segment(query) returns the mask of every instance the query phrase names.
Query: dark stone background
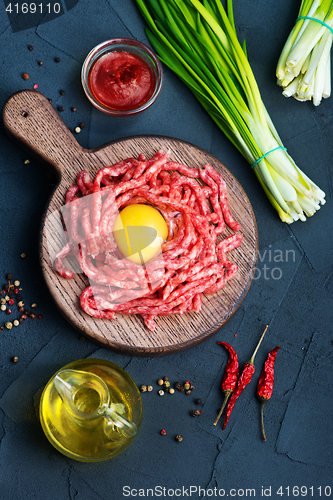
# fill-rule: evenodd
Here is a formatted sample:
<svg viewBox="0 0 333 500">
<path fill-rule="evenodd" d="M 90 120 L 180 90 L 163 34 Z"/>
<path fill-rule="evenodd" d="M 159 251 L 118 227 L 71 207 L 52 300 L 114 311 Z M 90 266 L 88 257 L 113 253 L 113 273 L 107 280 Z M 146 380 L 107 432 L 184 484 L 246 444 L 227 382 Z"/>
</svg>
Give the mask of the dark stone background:
<svg viewBox="0 0 333 500">
<path fill-rule="evenodd" d="M 257 273 L 244 302 L 229 323 L 210 340 L 189 351 L 160 358 L 131 357 L 101 348 L 88 340 L 80 341 L 80 335 L 59 314 L 44 284 L 38 260 L 38 238 L 42 213 L 53 188 L 53 178 L 35 161 L 25 164 L 26 154 L 8 139 L 1 123 L 0 138 L 1 163 L 0 282 L 8 271 L 21 281 L 26 304 L 37 303 L 43 320 L 28 320 L 18 327 L 0 332 L 0 495 L 2 500 L 44 499 L 59 500 L 121 500 L 124 485 L 138 490 L 162 486 L 161 497 L 172 497 L 172 489 L 183 488 L 182 498 L 209 498 L 215 487 L 232 495 L 231 488 L 240 489 L 234 498 L 246 498 L 246 489 L 256 488 L 256 497 L 263 497 L 262 487 L 276 499 L 298 495 L 295 487 L 308 487 L 307 499 L 325 497 L 324 488 L 332 485 L 333 411 L 332 388 L 332 299 L 333 285 L 332 216 L 333 98 L 327 99 L 318 107 L 283 97 L 275 81 L 275 66 L 282 47 L 297 16 L 298 3 L 288 0 L 243 2 L 235 0 L 235 19 L 240 39 L 246 38 L 249 58 L 269 112 L 289 152 L 296 162 L 327 193 L 327 204 L 311 219 L 288 226 L 279 220 L 246 162 L 227 140 L 177 77 L 166 69 L 163 91 L 155 105 L 140 115 L 126 119 L 111 118 L 93 109 L 84 96 L 80 81 L 80 69 L 86 55 L 96 44 L 113 37 L 131 37 L 147 43 L 143 21 L 133 0 L 80 0 L 76 6 L 58 18 L 14 33 L 4 8 L 0 12 L 1 107 L 13 92 L 38 84 L 38 90 L 53 101 L 53 106 L 63 105 L 62 119 L 71 129 L 84 121 L 86 125 L 77 138 L 82 146 L 92 148 L 118 138 L 141 134 L 167 135 L 188 141 L 208 151 L 224 163 L 242 184 L 252 204 L 258 223 L 260 250 Z M 107 359 L 125 368 L 139 386 L 144 383 L 154 384 L 154 392 L 143 394 L 143 422 L 136 440 L 124 453 L 107 462 L 88 464 L 73 461 L 61 455 L 46 440 L 35 412 L 39 392 L 54 372 L 70 361 L 87 357 Z M 237 351 L 241 366 L 248 360 L 266 323 L 270 326 L 256 359 L 257 370 L 251 384 L 238 402 L 227 429 L 212 425 L 222 400 L 219 388 L 227 357 L 217 342 L 223 340 L 232 344 Z M 266 355 L 276 345 L 282 345 L 277 357 L 274 393 L 265 410 L 267 442 L 262 441 L 259 417 L 260 405 L 255 396 L 256 386 Z M 171 382 L 189 380 L 197 387 L 189 397 L 181 393 L 158 397 L 156 381 L 166 374 Z M 203 400 L 202 417 L 190 417 L 196 396 Z M 179 432 L 185 437 L 180 444 L 173 439 Z M 206 489 L 206 493 L 189 490 L 190 486 Z M 29 72 L 29 80 L 23 81 L 21 74 Z M 9 318 L 1 312 L 1 325 Z M 12 356 L 18 356 L 18 363 L 12 363 Z M 279 263 L 274 260 L 277 255 L 283 256 Z M 163 427 L 168 435 L 159 435 Z"/>
</svg>

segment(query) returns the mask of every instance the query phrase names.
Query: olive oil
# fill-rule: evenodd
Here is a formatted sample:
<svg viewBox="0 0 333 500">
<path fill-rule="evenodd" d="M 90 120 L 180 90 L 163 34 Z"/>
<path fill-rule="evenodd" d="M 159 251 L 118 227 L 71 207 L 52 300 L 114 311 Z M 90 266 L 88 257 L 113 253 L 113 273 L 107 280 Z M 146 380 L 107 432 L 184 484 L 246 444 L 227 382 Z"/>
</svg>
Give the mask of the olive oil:
<svg viewBox="0 0 333 500">
<path fill-rule="evenodd" d="M 104 360 L 89 359 L 74 362 L 61 369 L 50 379 L 43 392 L 40 403 L 40 419 L 44 432 L 51 443 L 62 453 L 71 458 L 82 461 L 101 461 L 115 456 L 124 450 L 133 440 L 141 422 L 142 406 L 140 394 L 134 382 L 128 374 L 117 366 Z M 105 399 L 103 392 L 93 381 L 96 375 L 106 387 L 109 399 Z M 67 374 L 69 380 L 63 380 L 63 394 L 57 387 L 62 374 Z"/>
</svg>

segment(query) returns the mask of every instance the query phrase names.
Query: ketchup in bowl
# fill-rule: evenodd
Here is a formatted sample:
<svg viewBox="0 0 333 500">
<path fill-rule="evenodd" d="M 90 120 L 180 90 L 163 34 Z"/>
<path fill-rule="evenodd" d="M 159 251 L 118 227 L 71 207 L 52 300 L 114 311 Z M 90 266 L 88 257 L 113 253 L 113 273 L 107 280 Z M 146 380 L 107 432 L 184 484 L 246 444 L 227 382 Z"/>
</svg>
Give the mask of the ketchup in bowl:
<svg viewBox="0 0 333 500">
<path fill-rule="evenodd" d="M 126 116 L 141 112 L 152 104 L 156 99 L 162 87 L 162 69 L 159 61 L 153 52 L 143 44 L 135 40 L 125 39 L 115 39 L 103 43 L 93 49 L 88 55 L 83 65 L 81 78 L 84 90 L 89 100 L 99 109 L 108 114 L 118 116 Z"/>
</svg>

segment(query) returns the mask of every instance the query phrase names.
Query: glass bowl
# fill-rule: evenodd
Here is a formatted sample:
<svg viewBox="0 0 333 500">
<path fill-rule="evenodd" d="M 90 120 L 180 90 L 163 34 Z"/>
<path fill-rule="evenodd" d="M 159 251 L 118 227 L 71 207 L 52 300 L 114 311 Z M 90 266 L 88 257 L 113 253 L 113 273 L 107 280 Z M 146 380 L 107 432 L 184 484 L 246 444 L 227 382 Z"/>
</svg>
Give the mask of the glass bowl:
<svg viewBox="0 0 333 500">
<path fill-rule="evenodd" d="M 161 90 L 163 82 L 163 75 L 161 63 L 152 50 L 144 44 L 134 39 L 116 38 L 104 42 L 98 45 L 89 52 L 83 64 L 81 72 L 81 79 L 84 91 L 88 99 L 96 108 L 105 113 L 114 116 L 129 116 L 142 112 L 153 104 L 157 98 Z M 104 101 L 108 100 L 101 97 L 101 93 L 97 95 L 93 84 L 92 76 L 97 70 L 96 63 L 101 68 L 102 63 L 101 58 L 106 62 L 107 56 L 110 52 L 126 53 L 120 55 L 125 59 L 130 58 L 134 61 L 139 61 L 139 65 L 144 70 L 136 70 L 133 62 L 125 70 L 120 68 L 114 73 L 110 71 L 106 74 L 104 71 L 103 89 L 106 89 L 105 82 L 111 89 L 110 85 L 116 85 L 115 90 L 118 100 L 117 105 L 113 105 Z M 132 91 L 136 85 L 135 80 L 138 80 L 135 75 L 146 74 L 150 73 L 150 79 L 149 90 L 144 99 L 138 100 L 133 106 L 129 104 L 125 105 L 125 101 L 122 102 L 122 95 L 128 95 L 128 91 Z M 146 82 L 141 77 L 142 85 Z"/>
</svg>

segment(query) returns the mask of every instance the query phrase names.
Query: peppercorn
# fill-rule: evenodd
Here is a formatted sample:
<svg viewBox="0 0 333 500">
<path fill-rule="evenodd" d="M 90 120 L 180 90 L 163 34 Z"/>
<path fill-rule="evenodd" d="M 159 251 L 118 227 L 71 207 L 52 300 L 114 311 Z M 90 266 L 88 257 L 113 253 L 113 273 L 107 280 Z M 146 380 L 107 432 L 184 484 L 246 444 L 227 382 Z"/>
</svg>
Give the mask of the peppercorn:
<svg viewBox="0 0 333 500">
<path fill-rule="evenodd" d="M 18 303 L 18 307 L 23 307 L 24 305 L 24 301 L 22 300 L 21 299 Z"/>
<path fill-rule="evenodd" d="M 22 324 L 24 321 L 25 320 L 20 317 L 19 319 L 19 323 Z"/>
<path fill-rule="evenodd" d="M 14 286 L 16 287 L 20 286 L 20 281 L 19 280 L 15 280 L 14 282 Z"/>
<path fill-rule="evenodd" d="M 32 303 L 31 306 L 31 308 L 36 308 L 37 306 L 37 304 L 36 303 Z"/>
<path fill-rule="evenodd" d="M 164 391 L 163 390 L 159 390 L 158 392 L 159 396 L 163 396 L 164 395 Z"/>
<path fill-rule="evenodd" d="M 42 314 L 38 314 L 37 316 L 37 320 L 38 318 L 39 320 L 43 318 L 43 315 Z M 85 341 L 85 337 L 80 337 L 80 339 L 81 341 Z"/>
<path fill-rule="evenodd" d="M 161 385 L 160 386 L 164 384 L 162 383 L 164 383 L 162 379 L 159 379 L 157 383 L 159 384 L 157 385 Z"/>
<path fill-rule="evenodd" d="M 31 312 L 29 315 L 29 318 L 34 319 L 36 318 L 36 314 Z"/>
<path fill-rule="evenodd" d="M 151 392 L 153 390 L 153 386 L 152 385 L 148 385 L 147 388 L 148 392 Z"/>
<path fill-rule="evenodd" d="M 19 289 L 15 288 L 14 290 L 14 294 L 17 295 L 19 293 Z"/>
<path fill-rule="evenodd" d="M 177 383 L 174 383 L 174 387 L 177 389 L 178 389 L 182 386 L 181 385 L 179 382 L 175 382 Z"/>
<path fill-rule="evenodd" d="M 64 107 L 61 105 L 59 106 L 57 107 L 59 108 L 57 108 L 59 112 L 60 112 L 64 111 Z"/>
<path fill-rule="evenodd" d="M 18 301 L 22 301 L 23 299 L 22 295 L 18 294 L 16 296 L 16 300 Z"/>
<path fill-rule="evenodd" d="M 194 403 L 198 405 L 201 405 L 202 404 L 202 400 L 200 398 L 196 398 L 198 399 L 195 399 Z"/>
<path fill-rule="evenodd" d="M 9 290 L 9 284 L 8 283 L 4 285 L 3 288 L 6 292 L 7 291 Z"/>
<path fill-rule="evenodd" d="M 6 302 L 7 302 L 11 299 L 10 298 L 7 294 L 5 297 Z"/>
<path fill-rule="evenodd" d="M 190 389 L 191 391 L 195 389 L 196 388 L 192 385 L 191 384 Z"/>
<path fill-rule="evenodd" d="M 65 95 L 65 90 L 62 89 L 58 92 L 62 95 Z"/>
<path fill-rule="evenodd" d="M 77 134 L 81 132 L 81 128 L 79 127 L 75 127 L 74 131 L 76 132 L 74 133 L 78 133 Z"/>
<path fill-rule="evenodd" d="M 9 298 L 8 304 L 10 305 L 14 305 L 15 303 L 15 301 L 11 298 L 10 300 Z"/>
<path fill-rule="evenodd" d="M 147 390 L 147 386 L 145 385 L 141 385 L 140 390 L 142 392 L 146 392 Z"/>
<path fill-rule="evenodd" d="M 22 77 L 24 80 L 28 80 L 29 78 L 29 77 L 28 73 L 24 73 L 22 76 Z"/>
<path fill-rule="evenodd" d="M 7 309 L 5 304 L 1 304 L 0 308 L 2 312 L 3 311 L 7 311 L 5 310 Z"/>
<path fill-rule="evenodd" d="M 22 314 L 21 317 L 22 321 L 23 320 L 27 319 L 27 315 L 26 314 Z"/>
<path fill-rule="evenodd" d="M 6 299 L 5 298 L 1 298 L 0 303 L 3 304 L 1 305 L 6 304 Z"/>
<path fill-rule="evenodd" d="M 76 108 L 74 107 L 72 107 L 71 110 L 72 112 L 76 112 Z"/>
<path fill-rule="evenodd" d="M 55 57 L 54 61 L 58 63 L 59 61 L 60 63 L 60 57 Z"/>
<path fill-rule="evenodd" d="M 82 130 L 85 126 L 85 123 L 83 122 L 82 121 L 79 125 L 79 126 Z"/>
<path fill-rule="evenodd" d="M 20 257 L 23 259 L 26 258 L 26 254 L 25 253 L 21 253 Z"/>
<path fill-rule="evenodd" d="M 163 428 L 160 432 L 161 435 L 166 435 L 166 432 Z"/>
<path fill-rule="evenodd" d="M 177 389 L 181 392 L 184 392 L 184 386 L 181 386 Z"/>
<path fill-rule="evenodd" d="M 29 45 L 28 48 L 31 52 L 34 48 L 33 45 Z"/>
<path fill-rule="evenodd" d="M 11 280 L 13 279 L 13 274 L 11 273 L 7 273 L 6 275 L 6 279 L 10 281 Z"/>
<path fill-rule="evenodd" d="M 13 325 L 15 326 L 19 326 L 19 320 L 14 320 Z"/>
<path fill-rule="evenodd" d="M 187 395 L 190 395 L 191 394 L 191 390 L 189 390 L 185 391 L 186 396 Z"/>
<path fill-rule="evenodd" d="M 177 440 L 175 441 L 181 442 L 183 440 L 183 436 L 179 434 L 180 435 L 177 435 L 175 439 Z"/>
<path fill-rule="evenodd" d="M 8 293 L 9 298 L 13 298 L 14 297 L 14 293 L 13 290 L 9 290 Z"/>
<path fill-rule="evenodd" d="M 165 388 L 169 388 L 170 386 L 170 382 L 169 381 L 165 381 L 163 384 Z"/>
<path fill-rule="evenodd" d="M 38 64 L 38 65 L 42 66 L 44 64 L 43 61 L 39 61 Z"/>
<path fill-rule="evenodd" d="M 0 332 L 2 332 L 4 328 L 3 326 L 0 326 Z"/>
<path fill-rule="evenodd" d="M 9 307 L 6 311 L 7 316 L 8 315 L 12 313 L 12 311 Z"/>
<path fill-rule="evenodd" d="M 7 322 L 6 321 L 5 326 L 7 329 L 11 329 L 13 325 L 12 324 L 11 322 Z"/>
<path fill-rule="evenodd" d="M 12 360 L 14 363 L 18 362 L 18 357 L 17 356 L 13 356 L 12 359 Z"/>
<path fill-rule="evenodd" d="M 191 410 L 190 414 L 192 415 L 190 416 L 197 416 L 197 410 Z"/>
<path fill-rule="evenodd" d="M 188 381 L 187 380 L 184 384 L 184 388 L 185 390 L 189 390 L 191 386 L 191 383 Z"/>
<path fill-rule="evenodd" d="M 169 388 L 168 392 L 171 394 L 174 394 L 175 390 L 173 388 Z"/>
</svg>

